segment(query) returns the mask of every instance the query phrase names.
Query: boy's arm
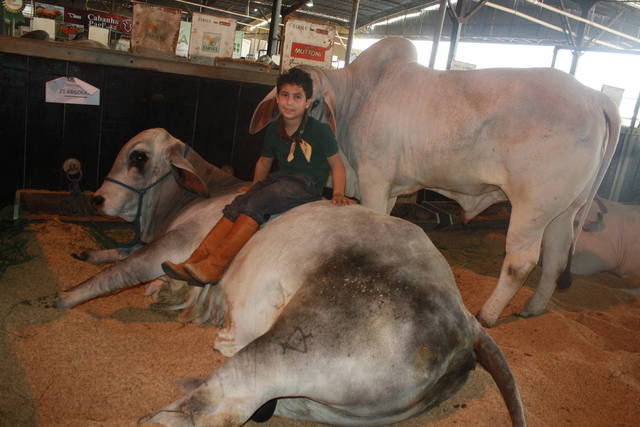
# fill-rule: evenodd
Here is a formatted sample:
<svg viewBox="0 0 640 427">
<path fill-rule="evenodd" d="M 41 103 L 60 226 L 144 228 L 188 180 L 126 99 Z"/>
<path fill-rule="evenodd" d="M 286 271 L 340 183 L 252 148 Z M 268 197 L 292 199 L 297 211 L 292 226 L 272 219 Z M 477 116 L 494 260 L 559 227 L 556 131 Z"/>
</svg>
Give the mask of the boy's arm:
<svg viewBox="0 0 640 427">
<path fill-rule="evenodd" d="M 260 156 L 256 163 L 252 184 L 245 186 L 241 187 L 237 192 L 245 192 L 249 190 L 254 184 L 266 178 L 270 171 L 273 162 L 273 158 L 271 157 Z"/>
<path fill-rule="evenodd" d="M 333 191 L 332 202 L 340 206 L 345 206 L 357 203 L 353 200 L 344 196 L 345 178 L 345 169 L 342 161 L 340 155 L 337 153 L 332 156 L 328 157 L 327 160 L 331 168 L 333 187 Z"/>
</svg>

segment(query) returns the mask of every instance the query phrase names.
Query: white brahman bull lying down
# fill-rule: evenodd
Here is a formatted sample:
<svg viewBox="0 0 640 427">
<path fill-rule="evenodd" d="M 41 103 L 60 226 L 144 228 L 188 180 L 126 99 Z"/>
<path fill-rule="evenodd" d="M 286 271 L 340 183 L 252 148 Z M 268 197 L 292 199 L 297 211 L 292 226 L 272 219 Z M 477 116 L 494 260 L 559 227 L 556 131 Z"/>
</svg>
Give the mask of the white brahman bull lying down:
<svg viewBox="0 0 640 427">
<path fill-rule="evenodd" d="M 348 171 L 347 183 L 356 185 L 346 192 L 359 197 L 364 205 L 381 212 L 390 212 L 397 196 L 428 188 L 457 201 L 465 211 L 465 220 L 469 220 L 494 203 L 508 199 L 513 207 L 506 242 L 506 253 L 497 286 L 480 311 L 479 318 L 484 325 L 492 325 L 536 264 L 543 245 L 543 271 L 536 291 L 521 314 L 525 316 L 535 315 L 544 311 L 556 285 L 571 279 L 569 274 L 560 275 L 566 270 L 568 257 L 574 243 L 573 222 L 579 210 L 591 201 L 606 171 L 618 140 L 620 120 L 616 106 L 607 96 L 583 86 L 568 74 L 551 69 L 502 69 L 467 71 L 437 71 L 418 65 L 415 47 L 405 38 L 389 37 L 375 44 L 344 69 L 330 70 L 309 66 L 300 67 L 311 74 L 314 85 L 311 115 L 330 124 L 334 129 Z M 274 90 L 263 100 L 254 113 L 250 131 L 255 132 L 264 127 L 277 113 Z M 585 213 L 578 215 L 581 225 Z"/>
<path fill-rule="evenodd" d="M 328 201 L 318 201 L 292 209 L 266 224 L 243 248 L 221 281 L 227 310 L 225 337 L 215 344 L 229 355 L 240 350 L 204 380 L 195 383 L 189 395 L 142 419 L 168 426 L 241 426 L 260 408 L 257 416 L 263 419 L 273 411 L 281 416 L 336 425 L 366 426 L 385 425 L 416 416 L 446 399 L 463 385 L 477 361 L 492 374 L 502 393 L 514 425 L 525 425 L 524 414 L 516 385 L 505 360 L 495 343 L 465 308 L 448 264 L 420 228 L 408 222 L 360 206 L 336 207 Z"/>
<path fill-rule="evenodd" d="M 150 129 L 140 133 L 129 140 L 120 151 L 103 185 L 94 193 L 93 202 L 102 215 L 116 216 L 138 224 L 140 242 L 130 242 L 129 247 L 106 250 L 88 250 L 75 257 L 97 264 L 118 261 L 82 283 L 64 291 L 56 301 L 55 305 L 60 308 L 73 307 L 87 300 L 155 279 L 164 274 L 160 264 L 166 260 L 180 262 L 187 258 L 222 215 L 222 208 L 234 198 L 238 189 L 246 183 L 224 172 L 208 163 L 186 145 L 163 129 Z M 208 294 L 193 286 L 186 301 L 175 308 L 184 308 L 194 306 L 196 297 L 200 297 L 198 309 L 213 302 L 202 300 Z M 210 310 L 199 321 L 207 321 Z M 209 299 L 214 298 L 214 293 L 209 292 Z"/>
<path fill-rule="evenodd" d="M 640 206 L 627 205 L 596 197 L 592 204 L 586 221 L 577 243 L 571 266 L 571 272 L 578 274 L 594 274 L 600 272 L 611 272 L 620 276 L 632 276 L 640 278 Z"/>
<path fill-rule="evenodd" d="M 361 206 L 336 207 L 326 200 L 295 208 L 264 226 L 240 252 L 216 289 L 223 289 L 226 326 L 220 333 L 215 346 L 228 355 L 235 355 L 203 382 L 189 396 L 149 417 L 147 421 L 176 425 L 242 425 L 260 408 L 258 418 L 265 418 L 274 408 L 273 399 L 280 398 L 275 413 L 295 418 L 350 425 L 382 425 L 412 417 L 438 404 L 460 388 L 477 361 L 492 374 L 502 393 L 514 425 L 525 426 L 524 414 L 516 384 L 501 351 L 464 307 L 447 263 L 419 227 Z M 103 213 L 141 222 L 142 238 L 149 243 L 130 255 L 118 250 L 86 252 L 82 257 L 93 262 L 120 261 L 87 281 L 65 292 L 58 301 L 58 307 L 71 307 L 89 299 L 160 276 L 160 263 L 167 258 L 180 262 L 190 254 L 242 183 L 220 172 L 162 129 L 151 129 L 134 136 L 121 150 L 103 186 L 95 194 L 95 201 Z M 212 198 L 180 200 L 184 195 L 179 184 Z M 204 304 L 211 313 L 215 301 Z"/>
</svg>

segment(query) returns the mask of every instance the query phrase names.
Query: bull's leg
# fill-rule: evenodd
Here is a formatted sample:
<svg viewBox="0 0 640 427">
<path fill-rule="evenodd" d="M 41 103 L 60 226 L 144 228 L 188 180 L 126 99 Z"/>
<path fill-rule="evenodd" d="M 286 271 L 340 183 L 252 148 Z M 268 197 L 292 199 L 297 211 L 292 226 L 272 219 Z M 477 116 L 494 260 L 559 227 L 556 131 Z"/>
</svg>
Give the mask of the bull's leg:
<svg viewBox="0 0 640 427">
<path fill-rule="evenodd" d="M 167 259 L 167 248 L 181 248 L 185 242 L 179 240 L 177 235 L 169 233 L 152 245 L 146 246 L 120 262 L 110 265 L 91 278 L 77 285 L 62 292 L 56 303 L 57 308 L 70 308 L 93 298 L 109 294 L 156 278 L 162 275 L 161 262 Z"/>
<path fill-rule="evenodd" d="M 268 355 L 263 356 L 253 351 L 240 353 L 234 358 L 228 360 L 208 377 L 205 381 L 187 396 L 140 420 L 142 424 L 149 423 L 156 423 L 167 426 L 240 426 L 247 422 L 258 408 L 275 396 L 276 390 L 287 382 L 285 372 L 278 376 L 278 371 L 283 371 L 284 367 L 280 365 L 278 360 Z"/>
<path fill-rule="evenodd" d="M 114 262 L 122 260 L 128 257 L 129 255 L 142 247 L 142 245 L 137 245 L 131 248 L 120 248 L 99 250 L 95 249 L 85 249 L 78 253 L 72 253 L 71 256 L 79 260 L 88 262 L 92 264 L 101 264 Z"/>
<path fill-rule="evenodd" d="M 543 220 L 540 216 L 534 217 L 529 213 L 530 209 L 525 209 L 514 206 L 512 210 L 506 241 L 506 253 L 497 285 L 489 298 L 483 306 L 478 315 L 478 319 L 484 326 L 489 327 L 494 325 L 499 315 L 522 285 L 538 261 L 544 226 Z"/>
<path fill-rule="evenodd" d="M 545 310 L 550 299 L 555 289 L 558 278 L 562 275 L 567 266 L 568 257 L 573 237 L 573 222 L 576 213 L 575 209 L 570 209 L 554 219 L 545 229 L 543 239 L 543 259 L 542 274 L 537 288 L 534 294 L 527 303 L 524 310 L 520 314 L 523 316 L 532 316 L 540 314 Z"/>
<path fill-rule="evenodd" d="M 378 212 L 387 213 L 393 208 L 393 204 L 389 205 L 390 200 L 389 195 L 389 188 L 390 190 L 389 182 L 380 180 L 366 179 L 366 175 L 359 174 L 361 201 L 362 204 Z"/>
</svg>

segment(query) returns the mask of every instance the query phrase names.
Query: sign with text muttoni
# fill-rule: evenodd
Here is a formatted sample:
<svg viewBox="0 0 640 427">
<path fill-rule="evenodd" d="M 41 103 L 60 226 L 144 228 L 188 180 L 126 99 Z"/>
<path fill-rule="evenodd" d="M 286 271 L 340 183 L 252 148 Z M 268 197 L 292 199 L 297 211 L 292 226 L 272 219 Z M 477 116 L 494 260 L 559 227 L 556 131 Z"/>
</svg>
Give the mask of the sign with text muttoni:
<svg viewBox="0 0 640 427">
<path fill-rule="evenodd" d="M 133 32 L 131 40 L 131 50 L 135 53 L 141 53 L 147 51 L 160 52 L 174 56 L 179 33 L 181 12 L 179 9 L 155 6 L 144 3 L 134 3 L 133 10 Z"/>
<path fill-rule="evenodd" d="M 284 41 L 282 49 L 281 62 L 281 72 L 285 72 L 289 69 L 298 65 L 306 64 L 318 66 L 331 69 L 333 44 L 336 32 L 335 27 L 330 25 L 321 24 L 296 18 L 286 18 L 284 26 Z"/>
<path fill-rule="evenodd" d="M 232 57 L 234 46 L 236 23 L 236 19 L 224 18 L 202 13 L 193 12 L 190 42 L 189 43 L 189 57 L 197 62 L 209 63 L 213 64 L 213 58 L 218 57 Z"/>
<path fill-rule="evenodd" d="M 47 103 L 83 104 L 86 105 L 100 105 L 100 90 L 97 88 L 75 77 L 61 77 L 56 79 L 46 82 L 45 93 L 45 99 Z"/>
</svg>

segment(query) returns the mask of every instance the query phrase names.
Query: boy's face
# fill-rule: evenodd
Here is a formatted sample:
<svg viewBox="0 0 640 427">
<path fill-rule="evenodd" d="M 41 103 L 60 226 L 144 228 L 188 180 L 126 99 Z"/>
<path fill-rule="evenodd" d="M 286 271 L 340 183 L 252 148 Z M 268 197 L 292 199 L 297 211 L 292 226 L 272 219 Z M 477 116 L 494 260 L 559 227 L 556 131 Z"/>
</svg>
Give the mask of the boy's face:
<svg viewBox="0 0 640 427">
<path fill-rule="evenodd" d="M 276 100 L 279 110 L 285 120 L 294 120 L 301 119 L 305 111 L 305 109 L 309 107 L 311 100 L 306 98 L 304 91 L 301 86 L 293 84 L 283 84 L 280 89 L 277 95 Z"/>
</svg>

